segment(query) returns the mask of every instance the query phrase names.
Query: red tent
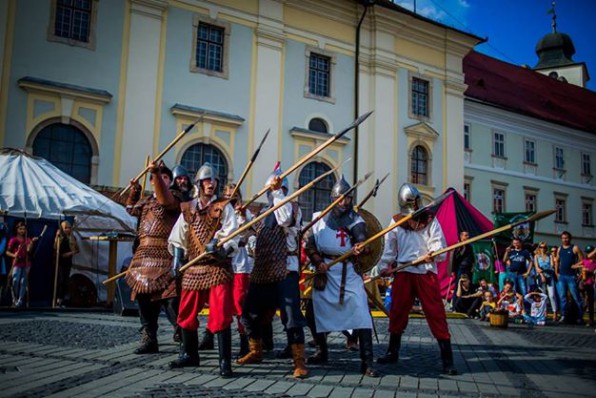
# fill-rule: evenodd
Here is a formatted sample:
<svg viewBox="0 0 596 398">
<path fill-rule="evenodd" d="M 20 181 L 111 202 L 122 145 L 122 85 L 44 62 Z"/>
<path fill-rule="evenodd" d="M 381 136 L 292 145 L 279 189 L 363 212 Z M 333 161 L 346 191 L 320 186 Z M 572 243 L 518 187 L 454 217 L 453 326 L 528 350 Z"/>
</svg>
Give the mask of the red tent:
<svg viewBox="0 0 596 398">
<path fill-rule="evenodd" d="M 486 217 L 453 188 L 449 188 L 446 192 L 454 192 L 450 195 L 434 209 L 437 218 L 443 230 L 446 240 L 448 246 L 457 243 L 459 239 L 459 233 L 462 231 L 468 231 L 471 238 L 494 229 L 493 222 Z M 446 260 L 437 264 L 441 286 L 441 293 L 444 298 L 449 287 L 450 279 L 449 271 L 450 257 L 450 252 Z"/>
</svg>

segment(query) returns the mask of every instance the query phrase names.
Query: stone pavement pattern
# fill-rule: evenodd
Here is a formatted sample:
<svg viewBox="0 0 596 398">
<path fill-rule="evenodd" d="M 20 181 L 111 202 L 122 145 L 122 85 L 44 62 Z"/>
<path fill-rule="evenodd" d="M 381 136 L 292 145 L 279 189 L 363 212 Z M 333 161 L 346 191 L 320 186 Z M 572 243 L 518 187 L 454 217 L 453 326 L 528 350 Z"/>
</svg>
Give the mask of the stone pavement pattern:
<svg viewBox="0 0 596 398">
<path fill-rule="evenodd" d="M 178 346 L 171 341 L 172 329 L 164 318 L 160 319 L 160 354 L 139 357 L 131 353 L 138 343 L 138 318 L 93 312 L 2 312 L 0 316 L 0 397 L 244 397 L 377 397 L 586 397 L 593 396 L 596 389 L 596 336 L 593 329 L 579 326 L 549 326 L 531 330 L 523 325 L 512 325 L 508 330 L 500 330 L 475 320 L 450 319 L 455 361 L 461 375 L 449 377 L 440 374 L 440 363 L 437 343 L 432 337 L 424 319 L 412 319 L 404 337 L 398 365 L 378 366 L 384 376 L 376 379 L 364 378 L 358 373 L 359 363 L 358 353 L 345 350 L 345 337 L 340 334 L 330 334 L 330 361 L 326 366 L 311 367 L 311 376 L 305 380 L 294 380 L 291 375 L 291 361 L 275 359 L 273 353 L 267 354 L 264 364 L 233 367 L 237 378 L 223 379 L 217 375 L 217 350 L 201 352 L 201 367 L 172 371 L 166 365 L 177 356 Z M 381 343 L 375 345 L 375 357 L 384 353 L 388 340 L 386 319 L 374 319 Z M 285 335 L 277 319 L 275 325 L 275 345 L 280 350 L 285 344 Z M 233 336 L 235 349 L 238 345 L 237 336 Z"/>
</svg>

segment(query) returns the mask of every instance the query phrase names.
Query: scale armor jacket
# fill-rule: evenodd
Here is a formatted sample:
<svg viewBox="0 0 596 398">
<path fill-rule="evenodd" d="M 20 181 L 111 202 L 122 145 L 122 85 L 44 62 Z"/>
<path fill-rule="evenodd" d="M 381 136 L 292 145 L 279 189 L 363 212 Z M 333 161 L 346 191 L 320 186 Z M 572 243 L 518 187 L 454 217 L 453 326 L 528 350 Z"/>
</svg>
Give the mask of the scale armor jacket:
<svg viewBox="0 0 596 398">
<path fill-rule="evenodd" d="M 219 199 L 202 209 L 191 206 L 194 202 L 186 202 L 181 205 L 183 215 L 185 220 L 189 224 L 187 255 L 189 260 L 193 260 L 204 252 L 207 245 L 213 238 L 215 234 L 221 227 L 221 219 L 224 207 L 230 202 L 226 199 Z M 233 271 L 231 262 L 231 258 L 222 259 L 214 255 L 208 255 L 197 263 L 184 272 L 182 280 L 182 289 L 187 290 L 201 290 L 208 289 L 214 286 L 222 284 L 231 283 L 233 279 Z"/>
<path fill-rule="evenodd" d="M 158 202 L 153 195 L 129 209 L 130 215 L 139 216 L 138 236 L 139 245 L 133 257 L 126 277 L 126 281 L 133 291 L 133 294 L 159 292 L 169 287 L 173 281 L 171 274 L 172 257 L 168 250 L 168 237 L 180 213 L 179 206 L 172 210 L 168 210 Z M 183 197 L 176 191 L 171 192 L 179 203 Z"/>
<path fill-rule="evenodd" d="M 288 254 L 287 239 L 287 235 L 283 227 L 278 224 L 273 212 L 256 225 L 256 231 L 255 263 L 250 278 L 250 283 L 261 284 L 278 282 L 286 278 L 287 272 L 287 260 Z M 297 203 L 292 202 L 293 223 L 296 223 L 298 211 L 298 207 Z"/>
</svg>

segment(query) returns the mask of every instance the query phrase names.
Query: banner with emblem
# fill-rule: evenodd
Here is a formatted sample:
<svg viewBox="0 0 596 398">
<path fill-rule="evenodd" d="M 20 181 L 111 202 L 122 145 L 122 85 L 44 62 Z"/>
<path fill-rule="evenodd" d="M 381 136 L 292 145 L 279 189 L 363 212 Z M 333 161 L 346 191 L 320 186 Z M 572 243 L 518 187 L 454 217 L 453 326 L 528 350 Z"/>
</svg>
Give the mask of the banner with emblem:
<svg viewBox="0 0 596 398">
<path fill-rule="evenodd" d="M 509 230 L 497 235 L 496 236 L 496 240 L 499 245 L 508 246 L 511 244 L 511 240 L 515 237 L 520 239 L 523 245 L 532 244 L 534 239 L 534 234 L 535 222 L 529 223 L 522 223 Z M 519 212 L 515 213 L 496 213 L 494 216 L 494 228 L 496 228 L 523 220 L 535 214 L 535 212 Z"/>
<path fill-rule="evenodd" d="M 485 278 L 490 283 L 495 283 L 496 279 L 494 263 L 494 258 L 495 256 L 493 242 L 489 240 L 487 241 L 479 241 L 472 244 L 476 260 L 473 272 L 473 284 L 477 285 L 482 278 Z"/>
</svg>

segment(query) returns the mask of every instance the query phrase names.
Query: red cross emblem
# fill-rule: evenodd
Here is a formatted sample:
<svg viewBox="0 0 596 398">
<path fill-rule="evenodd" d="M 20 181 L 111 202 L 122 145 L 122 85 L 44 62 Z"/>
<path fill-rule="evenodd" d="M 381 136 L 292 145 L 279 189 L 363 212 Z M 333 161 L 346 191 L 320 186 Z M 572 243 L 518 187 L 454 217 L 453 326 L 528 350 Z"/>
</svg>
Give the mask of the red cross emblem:
<svg viewBox="0 0 596 398">
<path fill-rule="evenodd" d="M 343 229 L 339 229 L 339 230 L 336 235 L 336 238 L 340 238 L 341 240 L 340 245 L 341 247 L 345 247 L 346 246 L 346 242 L 345 238 L 349 237 L 348 236 Z"/>
</svg>

